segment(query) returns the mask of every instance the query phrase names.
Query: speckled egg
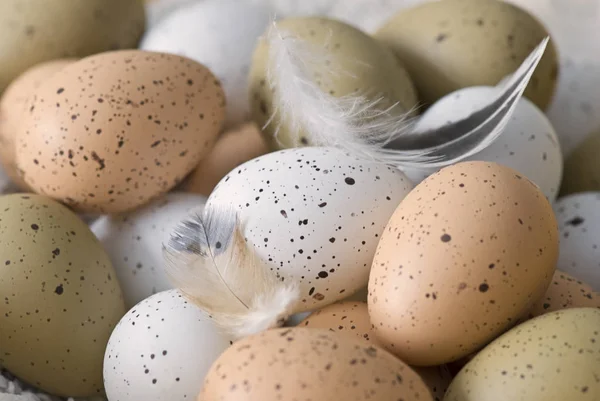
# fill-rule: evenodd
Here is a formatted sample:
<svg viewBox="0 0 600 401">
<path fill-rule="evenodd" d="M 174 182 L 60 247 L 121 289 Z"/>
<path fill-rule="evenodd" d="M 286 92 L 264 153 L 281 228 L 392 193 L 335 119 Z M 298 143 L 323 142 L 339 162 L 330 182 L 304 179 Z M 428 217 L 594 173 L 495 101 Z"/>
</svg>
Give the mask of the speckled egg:
<svg viewBox="0 0 600 401">
<path fill-rule="evenodd" d="M 582 141 L 580 145 L 573 150 L 565 162 L 561 194 L 563 196 L 576 193 L 591 191 L 600 191 L 600 165 L 596 159 L 600 151 L 600 130 L 589 134 L 586 139 Z"/>
<path fill-rule="evenodd" d="M 439 365 L 459 359 L 478 349 L 510 327 L 544 294 L 552 279 L 558 256 L 558 228 L 551 206 L 537 186 L 514 170 L 496 163 L 484 162 L 463 162 L 443 169 L 424 180 L 400 203 L 383 232 L 373 262 L 369 280 L 369 311 L 375 334 L 381 343 L 407 363 L 417 366 Z"/>
<path fill-rule="evenodd" d="M 416 94 L 409 76 L 399 61 L 388 49 L 366 34 L 351 26 L 338 21 L 317 17 L 299 17 L 285 19 L 278 22 L 277 27 L 282 32 L 288 32 L 313 46 L 324 47 L 331 55 L 331 63 L 322 63 L 318 65 L 322 68 L 313 72 L 319 86 L 324 92 L 337 97 L 360 94 L 371 100 L 381 99 L 377 107 L 399 115 L 411 111 L 417 104 Z M 263 37 L 259 41 L 254 53 L 249 79 L 249 92 L 252 116 L 261 128 L 269 122 L 264 131 L 274 149 L 292 147 L 299 143 L 311 146 L 311 141 L 304 133 L 293 130 L 284 123 L 280 124 L 277 109 L 276 99 L 268 82 L 267 71 L 278 66 L 270 66 L 268 41 Z M 277 131 L 277 139 L 273 138 Z M 332 68 L 337 71 L 331 72 Z"/>
<path fill-rule="evenodd" d="M 83 59 L 61 70 L 37 90 L 23 121 L 23 130 L 17 140 L 17 164 L 24 174 L 24 179 L 34 190 L 64 202 L 78 211 L 112 213 L 128 211 L 170 190 L 186 176 L 212 148 L 223 124 L 225 100 L 220 83 L 207 68 L 189 59 L 179 56 L 134 50 L 105 53 Z"/>
<path fill-rule="evenodd" d="M 318 311 L 313 313 L 301 322 L 298 326 L 309 328 L 326 329 L 337 334 L 364 341 L 367 344 L 379 345 L 377 339 L 374 334 L 368 313 L 367 303 L 361 302 L 345 301 L 330 305 Z M 427 368 L 412 368 L 418 373 L 430 390 L 435 401 L 441 401 L 452 379 L 450 372 L 447 367 L 442 365 L 442 366 Z"/>
<path fill-rule="evenodd" d="M 298 399 L 316 401 L 344 400 L 355 401 L 370 399 L 381 401 L 433 401 L 425 385 L 416 373 L 401 361 L 382 349 L 323 330 L 302 328 L 281 328 L 260 333 L 237 342 L 224 352 L 211 367 L 198 398 L 199 401 L 269 401 Z"/>
<path fill-rule="evenodd" d="M 269 151 L 267 144 L 261 132 L 254 123 L 247 123 L 233 129 L 229 130 L 222 134 L 208 156 L 205 157 L 186 180 L 183 186 L 184 190 L 189 192 L 196 193 L 208 196 L 216 186 L 231 170 L 248 161 L 265 154 Z"/>
<path fill-rule="evenodd" d="M 382 231 L 397 205 L 412 188 L 412 183 L 397 169 L 374 163 L 367 163 L 336 148 L 308 147 L 284 150 L 268 154 L 245 163 L 228 174 L 218 185 L 209 197 L 206 207 L 233 207 L 238 213 L 247 243 L 259 258 L 279 277 L 299 284 L 301 299 L 294 313 L 318 308 L 345 298 L 366 286 L 373 256 Z"/>
<path fill-rule="evenodd" d="M 12 194 L 0 197 L 0 245 L 2 252 L 0 267 L 0 292 L 2 299 L 0 306 L 0 364 L 22 379 L 49 393 L 64 396 L 89 396 L 103 393 L 102 366 L 104 351 L 111 332 L 125 311 L 122 295 L 108 256 L 86 224 L 65 207 L 50 199 L 39 195 Z"/>
<path fill-rule="evenodd" d="M 480 85 L 493 86 L 515 71 L 527 56 L 548 34 L 546 28 L 534 17 L 522 9 L 512 4 L 494 0 L 447 0 L 430 2 L 399 12 L 376 32 L 375 37 L 391 48 L 405 65 L 416 87 L 421 101 L 431 104 L 447 94 L 461 88 Z M 551 40 L 533 75 L 524 95 L 543 111 L 547 108 L 554 94 L 558 73 L 558 62 L 556 48 Z"/>
<path fill-rule="evenodd" d="M 464 159 L 464 161 L 480 160 L 494 162 L 508 166 L 518 171 L 535 183 L 552 203 L 557 197 L 562 177 L 563 160 L 557 134 L 545 114 L 526 98 L 521 98 L 511 118 L 501 136 L 488 147 L 474 155 Z M 455 122 L 466 117 L 480 108 L 482 104 L 490 101 L 496 95 L 496 89 L 491 87 L 472 87 L 458 90 L 440 99 L 424 113 L 417 123 L 417 129 L 427 130 L 432 129 L 446 123 Z M 404 168 L 404 172 L 413 182 L 418 183 L 439 169 Z"/>
<path fill-rule="evenodd" d="M 554 207 L 560 231 L 560 250 L 558 264 L 559 269 L 574 276 L 590 285 L 595 291 L 600 292 L 600 192 L 588 192 L 568 196 L 559 199 Z"/>
<path fill-rule="evenodd" d="M 227 100 L 227 126 L 232 127 L 250 120 L 247 80 L 253 51 L 258 39 L 270 22 L 269 8 L 237 0 L 204 0 L 180 7 L 168 15 L 146 34 L 140 46 L 144 50 L 172 53 L 188 57 L 208 67 L 222 82 Z"/>
<path fill-rule="evenodd" d="M 591 308 L 579 308 L 553 312 L 533 319 L 514 328 L 497 339 L 483 350 L 468 364 L 461 371 L 452 383 L 443 401 L 495 401 L 499 400 L 524 401 L 584 401 L 600 399 L 600 316 L 600 310 Z"/>
<path fill-rule="evenodd" d="M 593 307 L 600 308 L 600 294 L 594 291 L 589 285 L 578 279 L 564 272 L 557 270 L 554 275 L 552 282 L 545 295 L 537 301 L 527 316 L 531 318 L 559 310 L 566 309 L 586 307 Z"/>
<path fill-rule="evenodd" d="M 24 72 L 7 87 L 0 100 L 0 161 L 11 178 L 19 188 L 25 190 L 29 189 L 21 177 L 17 170 L 15 159 L 15 142 L 17 133 L 22 122 L 22 115 L 27 111 L 27 102 L 34 91 L 46 80 L 66 66 L 77 60 L 75 59 L 59 59 L 38 64 Z"/>
<path fill-rule="evenodd" d="M 12 80 L 29 68 L 41 62 L 68 57 L 82 57 L 106 51 L 136 47 L 145 27 L 144 3 L 140 0 L 54 0 L 42 8 L 38 0 L 5 0 L 0 3 L 0 46 L 3 50 L 0 54 L 0 93 L 4 90 Z"/>
<path fill-rule="evenodd" d="M 106 351 L 104 362 L 104 383 L 109 401 L 136 401 L 145 399 L 159 401 L 184 400 L 194 400 L 201 388 L 202 382 L 211 365 L 230 344 L 230 340 L 218 330 L 211 319 L 204 312 L 188 302 L 178 290 L 169 290 L 154 295 L 138 304 L 125 315 L 112 333 Z"/>
<path fill-rule="evenodd" d="M 179 221 L 183 220 L 193 210 L 201 212 L 206 200 L 203 196 L 191 194 L 172 192 L 157 199 L 145 206 L 130 213 L 101 217 L 91 225 L 91 229 L 101 242 L 105 250 L 109 253 L 124 295 L 126 307 L 130 308 L 144 299 L 158 292 L 173 288 L 164 271 L 164 261 L 162 251 L 163 244 L 168 242 L 172 231 Z"/>
</svg>

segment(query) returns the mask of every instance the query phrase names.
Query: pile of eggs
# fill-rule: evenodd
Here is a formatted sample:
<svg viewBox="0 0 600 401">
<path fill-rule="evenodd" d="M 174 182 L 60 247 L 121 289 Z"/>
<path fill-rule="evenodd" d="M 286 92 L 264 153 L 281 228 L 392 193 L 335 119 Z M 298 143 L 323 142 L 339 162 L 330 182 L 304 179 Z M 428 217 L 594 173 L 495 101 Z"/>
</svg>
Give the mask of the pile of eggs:
<svg viewBox="0 0 600 401">
<path fill-rule="evenodd" d="M 236 401 L 349 400 L 395 401 L 600 400 L 600 163 L 600 132 L 590 134 L 564 161 L 559 138 L 547 115 L 560 75 L 557 47 L 552 39 L 502 136 L 482 151 L 446 168 L 402 168 L 369 162 L 334 147 L 294 146 L 287 127 L 269 124 L 278 106 L 268 81 L 269 45 L 264 36 L 276 15 L 279 26 L 314 44 L 326 45 L 334 59 L 360 61 L 346 64 L 351 73 L 321 84 L 323 90 L 338 97 L 363 89 L 378 92 L 418 117 L 417 126 L 426 129 L 466 117 L 494 94 L 496 84 L 513 71 L 549 32 L 528 10 L 497 0 L 381 1 L 372 6 L 386 18 L 360 19 L 367 1 L 351 5 L 343 1 L 191 0 L 54 0 L 45 8 L 30 0 L 5 0 L 0 5 L 0 231 L 0 401 L 77 399 L 119 401 L 158 400 Z M 273 276 L 295 284 L 300 296 L 286 324 L 238 338 L 223 330 L 195 300 L 176 286 L 165 271 L 164 248 L 181 222 L 210 208 L 233 208 L 243 223 L 244 240 Z"/>
</svg>

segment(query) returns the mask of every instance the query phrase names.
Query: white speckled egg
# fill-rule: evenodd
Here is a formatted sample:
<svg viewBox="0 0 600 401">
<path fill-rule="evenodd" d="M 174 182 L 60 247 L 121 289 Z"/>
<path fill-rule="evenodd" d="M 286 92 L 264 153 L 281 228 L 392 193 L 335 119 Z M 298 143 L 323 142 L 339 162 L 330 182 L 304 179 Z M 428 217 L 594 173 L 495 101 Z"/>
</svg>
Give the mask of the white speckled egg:
<svg viewBox="0 0 600 401">
<path fill-rule="evenodd" d="M 239 211 L 246 239 L 259 258 L 268 263 L 273 273 L 287 280 L 295 280 L 300 284 L 301 302 L 295 313 L 324 306 L 347 297 L 367 285 L 370 267 L 381 233 L 398 204 L 414 186 L 399 170 L 380 164 L 365 162 L 334 148 L 309 147 L 284 150 L 265 155 L 248 162 L 230 172 L 218 185 L 209 198 L 207 205 L 232 206 Z"/>
<path fill-rule="evenodd" d="M 140 46 L 145 50 L 172 53 L 190 58 L 207 66 L 221 81 L 226 94 L 227 104 L 227 122 L 230 127 L 249 120 L 249 105 L 246 82 L 253 51 L 258 38 L 265 30 L 269 22 L 269 13 L 267 8 L 234 0 L 205 0 L 180 7 L 168 15 L 146 34 Z"/>
<path fill-rule="evenodd" d="M 124 214 L 103 216 L 92 224 L 91 229 L 100 240 L 104 248 L 109 254 L 124 294 L 127 308 L 130 308 L 144 299 L 158 292 L 173 288 L 164 272 L 163 265 L 162 245 L 167 241 L 174 226 L 194 209 L 201 211 L 207 198 L 200 195 L 173 192 L 168 194 L 133 212 Z"/>
<path fill-rule="evenodd" d="M 191 304 L 176 290 L 168 290 L 154 295 L 138 304 L 123 317 L 111 335 L 105 354 L 104 365 L 104 381 L 106 393 L 109 401 L 130 401 L 151 400 L 155 401 L 194 400 L 200 391 L 203 379 L 212 364 L 230 344 L 230 340 L 222 334 L 204 312 Z"/>
<path fill-rule="evenodd" d="M 463 160 L 467 161 L 487 161 L 499 163 L 512 168 L 520 172 L 540 187 L 545 196 L 552 202 L 556 199 L 562 178 L 563 164 L 563 159 L 557 136 L 554 129 L 544 113 L 526 98 L 522 98 L 519 102 L 511 119 L 501 136 L 485 150 Z M 426 111 L 418 122 L 418 128 L 425 129 L 436 127 L 445 122 L 454 122 L 466 117 L 492 98 L 496 89 L 492 87 L 478 86 L 458 90 L 442 98 Z M 413 182 L 418 183 L 439 169 L 425 169 L 407 168 L 403 170 Z"/>
<path fill-rule="evenodd" d="M 561 198 L 557 201 L 554 207 L 560 232 L 560 242 L 559 259 L 557 268 L 587 283 L 596 291 L 600 291 L 600 192 L 586 192 Z"/>
</svg>

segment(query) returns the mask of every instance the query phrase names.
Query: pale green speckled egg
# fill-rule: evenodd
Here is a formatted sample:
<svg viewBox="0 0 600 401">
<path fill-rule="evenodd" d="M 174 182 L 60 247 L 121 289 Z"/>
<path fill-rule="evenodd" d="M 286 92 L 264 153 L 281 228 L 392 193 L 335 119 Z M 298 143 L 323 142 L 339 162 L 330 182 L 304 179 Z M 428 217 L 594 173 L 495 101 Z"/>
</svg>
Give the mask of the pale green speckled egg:
<svg viewBox="0 0 600 401">
<path fill-rule="evenodd" d="M 126 311 L 120 287 L 108 256 L 86 224 L 76 215 L 64 206 L 46 197 L 30 194 L 15 194 L 0 196 L 0 364 L 18 377 L 48 393 L 63 396 L 88 396 L 104 393 L 102 372 L 104 352 L 111 332 Z"/>
</svg>

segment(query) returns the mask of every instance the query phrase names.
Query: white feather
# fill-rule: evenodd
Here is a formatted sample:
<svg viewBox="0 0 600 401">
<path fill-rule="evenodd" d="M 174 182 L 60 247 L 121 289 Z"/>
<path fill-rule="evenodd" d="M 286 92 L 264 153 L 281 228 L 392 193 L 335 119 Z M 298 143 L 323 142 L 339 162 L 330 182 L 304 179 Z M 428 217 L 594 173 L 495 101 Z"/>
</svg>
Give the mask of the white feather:
<svg viewBox="0 0 600 401">
<path fill-rule="evenodd" d="M 244 237 L 243 228 L 236 213 L 232 208 L 216 206 L 205 207 L 203 215 L 195 215 L 180 223 L 173 233 L 170 242 L 164 246 L 167 274 L 175 285 L 194 303 L 210 315 L 220 327 L 235 337 L 239 338 L 282 325 L 291 314 L 300 297 L 297 283 L 286 283 L 275 275 L 266 264 L 256 257 L 251 246 Z"/>
<path fill-rule="evenodd" d="M 307 135 L 310 145 L 338 147 L 368 160 L 400 166 L 421 167 L 440 167 L 454 163 L 486 148 L 502 133 L 544 52 L 548 38 L 540 43 L 512 76 L 502 85 L 498 95 L 478 111 L 466 118 L 427 132 L 419 132 L 414 130 L 414 120 L 410 118 L 411 113 L 398 113 L 399 103 L 385 109 L 379 108 L 384 97 L 369 97 L 359 93 L 341 97 L 334 96 L 321 90 L 315 79 L 316 70 L 320 81 L 324 81 L 345 73 L 327 51 L 327 43 L 317 46 L 277 27 L 274 21 L 267 35 L 269 50 L 269 64 L 267 79 L 274 94 L 273 114 L 266 125 L 272 124 L 276 119 L 275 140 L 283 123 L 293 137 L 293 146 L 301 146 L 301 135 Z"/>
</svg>

